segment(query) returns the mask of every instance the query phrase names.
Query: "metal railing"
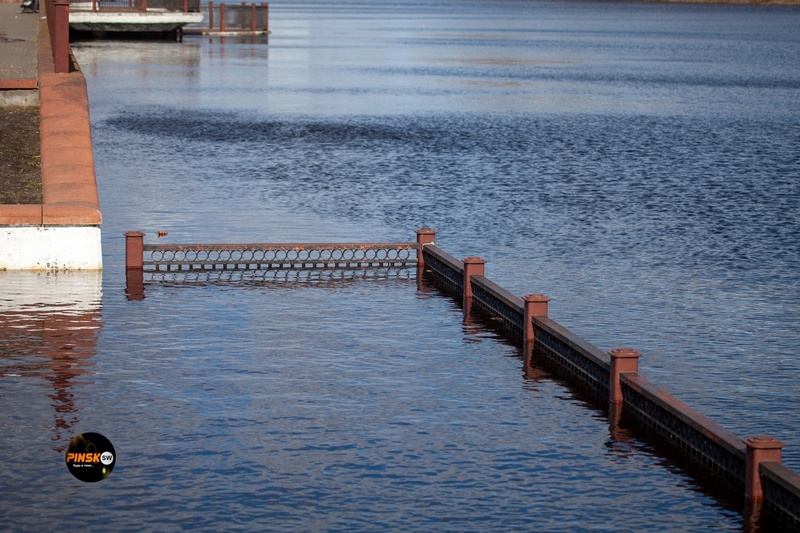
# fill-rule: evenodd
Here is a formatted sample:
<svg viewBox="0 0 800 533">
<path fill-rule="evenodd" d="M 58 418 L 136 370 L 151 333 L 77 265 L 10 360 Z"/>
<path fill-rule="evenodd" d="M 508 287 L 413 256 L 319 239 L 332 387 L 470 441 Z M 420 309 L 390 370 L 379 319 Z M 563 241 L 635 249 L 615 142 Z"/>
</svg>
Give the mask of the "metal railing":
<svg viewBox="0 0 800 533">
<path fill-rule="evenodd" d="M 413 242 L 349 243 L 188 244 L 144 244 L 144 233 L 136 231 L 126 232 L 126 269 L 127 293 L 131 299 L 143 299 L 145 279 L 151 283 L 166 282 L 264 281 L 273 280 L 294 281 L 361 277 L 404 276 L 411 268 L 415 270 L 424 264 L 420 251 L 425 242 L 426 230 L 418 230 L 418 240 Z"/>
<path fill-rule="evenodd" d="M 201 10 L 204 15 L 204 23 L 189 24 L 184 28 L 189 32 L 228 33 L 245 32 L 249 33 L 268 32 L 269 24 L 269 7 L 267 3 L 217 4 L 210 0 L 207 4 L 201 6 Z"/>
<path fill-rule="evenodd" d="M 144 270 L 163 271 L 222 270 L 254 270 L 343 269 L 412 266 L 417 264 L 416 251 L 417 245 L 413 242 L 391 243 L 318 243 L 288 244 L 187 244 L 181 245 L 159 244 L 143 244 L 144 257 L 143 262 Z"/>
<path fill-rule="evenodd" d="M 190 12 L 199 12 L 201 8 L 200 0 L 92 0 L 90 1 L 77 1 L 71 3 L 71 10 L 76 11 L 108 12 L 151 11 Z"/>
<path fill-rule="evenodd" d="M 171 272 L 249 270 L 301 270 L 360 269 L 417 266 L 420 262 L 420 242 L 342 243 L 192 244 L 144 244 L 144 233 L 133 231 L 126 233 L 126 270 L 146 272 Z"/>
</svg>

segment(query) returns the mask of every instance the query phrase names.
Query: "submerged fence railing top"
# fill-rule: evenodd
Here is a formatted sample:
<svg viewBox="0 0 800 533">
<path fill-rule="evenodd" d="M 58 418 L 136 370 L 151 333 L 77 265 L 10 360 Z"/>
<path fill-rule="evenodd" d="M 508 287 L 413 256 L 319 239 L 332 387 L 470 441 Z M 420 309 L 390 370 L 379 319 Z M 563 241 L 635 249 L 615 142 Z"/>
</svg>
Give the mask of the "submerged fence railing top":
<svg viewBox="0 0 800 533">
<path fill-rule="evenodd" d="M 238 270 L 307 269 L 339 269 L 416 266 L 418 262 L 417 253 L 418 244 L 414 242 L 394 242 L 390 243 L 308 243 L 228 244 L 141 244 L 141 270 L 149 271 Z M 139 257 L 138 249 L 133 249 L 130 256 Z"/>
<path fill-rule="evenodd" d="M 781 465 L 782 442 L 769 436 L 757 436 L 741 439 L 637 374 L 640 352 L 624 346 L 604 352 L 548 317 L 549 298 L 541 294 L 515 296 L 484 276 L 485 261 L 478 257 L 454 258 L 435 245 L 435 231 L 429 228 L 417 229 L 417 242 L 371 243 L 240 244 L 143 244 L 144 232 L 126 232 L 126 264 L 129 293 L 143 296 L 142 276 L 144 272 L 189 273 L 193 272 L 350 270 L 417 266 L 417 277 L 428 273 L 447 290 L 462 295 L 465 312 L 473 308 L 504 327 L 513 339 L 523 344 L 527 354 L 545 358 L 607 399 L 611 411 L 623 414 L 653 430 L 664 442 L 686 451 L 694 464 L 719 474 L 741 490 L 751 514 L 762 501 L 795 527 L 800 525 L 800 476 Z"/>
</svg>

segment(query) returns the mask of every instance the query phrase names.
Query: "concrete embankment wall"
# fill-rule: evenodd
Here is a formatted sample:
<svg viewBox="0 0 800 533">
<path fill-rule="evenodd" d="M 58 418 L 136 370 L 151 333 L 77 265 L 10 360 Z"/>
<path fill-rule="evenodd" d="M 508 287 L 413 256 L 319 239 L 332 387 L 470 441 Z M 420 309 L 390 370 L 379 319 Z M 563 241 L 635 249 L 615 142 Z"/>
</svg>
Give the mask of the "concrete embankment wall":
<svg viewBox="0 0 800 533">
<path fill-rule="evenodd" d="M 41 167 L 43 203 L 26 205 L 0 205 L 0 270 L 102 270 L 101 234 L 99 226 L 102 221 L 95 175 L 86 80 L 75 64 L 69 73 L 55 74 L 46 19 L 39 20 L 38 47 L 38 72 L 41 148 Z"/>
</svg>

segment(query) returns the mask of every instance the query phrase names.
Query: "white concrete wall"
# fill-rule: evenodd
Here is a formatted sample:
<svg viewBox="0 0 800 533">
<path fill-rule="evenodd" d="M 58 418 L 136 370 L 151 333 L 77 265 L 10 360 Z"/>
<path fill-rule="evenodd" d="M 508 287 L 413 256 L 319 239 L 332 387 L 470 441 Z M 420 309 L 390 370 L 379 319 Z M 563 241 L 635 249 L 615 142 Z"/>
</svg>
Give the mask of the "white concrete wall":
<svg viewBox="0 0 800 533">
<path fill-rule="evenodd" d="M 102 270 L 101 232 L 98 226 L 0 226 L 0 270 L 62 271 L 67 270 Z"/>
</svg>

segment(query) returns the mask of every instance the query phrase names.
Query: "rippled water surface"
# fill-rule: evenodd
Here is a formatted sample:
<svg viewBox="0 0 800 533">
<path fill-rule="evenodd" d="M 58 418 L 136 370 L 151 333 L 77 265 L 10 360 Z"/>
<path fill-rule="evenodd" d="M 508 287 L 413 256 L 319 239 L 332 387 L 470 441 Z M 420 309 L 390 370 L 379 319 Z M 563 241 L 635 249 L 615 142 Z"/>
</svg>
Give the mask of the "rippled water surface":
<svg viewBox="0 0 800 533">
<path fill-rule="evenodd" d="M 547 293 L 552 317 L 603 349 L 629 344 L 643 351 L 642 374 L 740 436 L 768 433 L 786 441 L 785 462 L 800 471 L 799 313 L 800 293 L 800 12 L 797 8 L 558 2 L 272 2 L 270 39 L 187 37 L 183 43 L 96 41 L 73 44 L 88 83 L 104 226 L 104 276 L 19 276 L 1 273 L 3 452 L 22 454 L 5 470 L 7 490 L 0 501 L 11 528 L 31 530 L 42 523 L 115 529 L 225 528 L 299 530 L 647 530 L 744 529 L 737 503 L 680 468 L 543 370 L 526 365 L 519 350 L 465 317 L 458 305 L 416 279 L 416 273 L 317 283 L 151 285 L 142 301 L 125 300 L 123 231 L 167 232 L 171 242 L 412 240 L 416 227 L 434 226 L 438 245 L 457 257 L 482 255 L 490 278 L 517 294 Z M 88 486 L 70 479 L 61 455 L 71 437 L 86 430 L 104 433 L 118 449 L 118 464 L 109 479 Z"/>
</svg>

